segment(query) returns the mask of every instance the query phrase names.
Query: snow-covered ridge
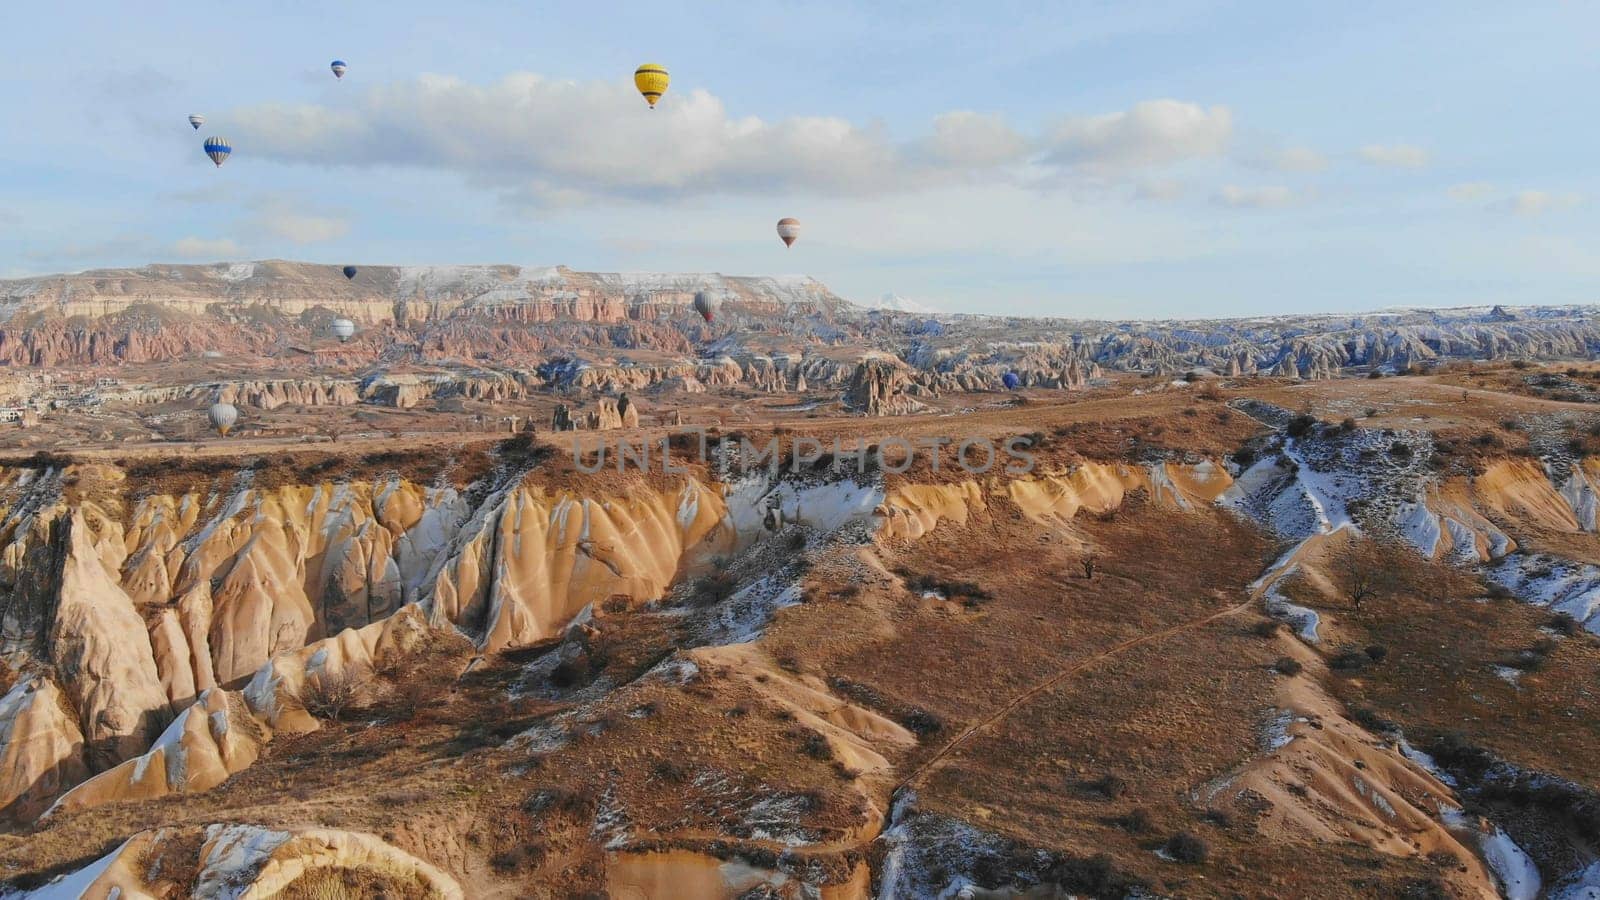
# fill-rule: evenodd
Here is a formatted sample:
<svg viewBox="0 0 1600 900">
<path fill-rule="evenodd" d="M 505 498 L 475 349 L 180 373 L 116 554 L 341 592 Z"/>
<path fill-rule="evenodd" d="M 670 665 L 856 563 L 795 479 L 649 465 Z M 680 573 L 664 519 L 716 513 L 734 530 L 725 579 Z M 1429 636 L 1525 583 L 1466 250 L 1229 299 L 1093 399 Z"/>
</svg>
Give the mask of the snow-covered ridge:
<svg viewBox="0 0 1600 900">
<path fill-rule="evenodd" d="M 202 265 L 151 265 L 138 268 L 97 270 L 0 281 L 0 314 L 65 304 L 101 303 L 155 302 L 185 306 L 215 302 L 263 302 L 318 297 L 334 302 L 383 301 L 473 303 L 490 304 L 598 298 L 636 302 L 688 302 L 696 292 L 709 291 L 739 302 L 787 306 L 842 303 L 826 286 L 807 276 L 736 276 L 717 273 L 625 273 L 579 272 L 561 266 L 471 265 L 404 266 L 359 266 L 356 279 L 346 279 L 339 266 L 270 260 Z"/>
</svg>

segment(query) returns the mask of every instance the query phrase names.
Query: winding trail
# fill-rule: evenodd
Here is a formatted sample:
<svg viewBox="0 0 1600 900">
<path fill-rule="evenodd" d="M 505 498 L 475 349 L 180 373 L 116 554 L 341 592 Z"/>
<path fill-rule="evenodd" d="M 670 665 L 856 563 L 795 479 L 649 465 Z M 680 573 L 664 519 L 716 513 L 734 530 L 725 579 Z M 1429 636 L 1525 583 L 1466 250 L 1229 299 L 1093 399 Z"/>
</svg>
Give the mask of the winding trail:
<svg viewBox="0 0 1600 900">
<path fill-rule="evenodd" d="M 1184 632 L 1193 630 L 1248 609 L 1256 602 L 1252 597 L 1237 604 L 1200 618 L 1177 624 L 1160 631 L 1152 632 L 1124 641 L 1055 673 L 1051 677 L 1009 700 L 992 714 L 966 728 L 894 786 L 891 795 L 897 794 L 903 789 L 914 786 L 972 738 L 1001 722 L 1030 700 L 1054 688 L 1072 676 L 1127 650 Z"/>
</svg>

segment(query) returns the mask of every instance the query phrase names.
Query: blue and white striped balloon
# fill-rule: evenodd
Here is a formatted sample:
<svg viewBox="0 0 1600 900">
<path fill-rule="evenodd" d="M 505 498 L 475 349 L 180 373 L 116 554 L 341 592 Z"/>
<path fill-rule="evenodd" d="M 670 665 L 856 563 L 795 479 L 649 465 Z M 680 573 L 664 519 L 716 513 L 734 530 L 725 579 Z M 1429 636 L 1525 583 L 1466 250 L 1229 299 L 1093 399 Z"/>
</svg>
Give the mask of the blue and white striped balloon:
<svg viewBox="0 0 1600 900">
<path fill-rule="evenodd" d="M 331 70 L 336 77 L 341 79 L 347 70 L 348 66 L 343 60 L 334 60 L 330 65 Z"/>
<path fill-rule="evenodd" d="M 204 142 L 204 149 L 206 154 L 219 168 L 228 157 L 233 150 L 227 138 L 217 137 L 211 137 Z"/>
<path fill-rule="evenodd" d="M 193 114 L 188 117 L 189 122 L 196 131 L 206 122 L 205 116 L 198 114 Z"/>
</svg>

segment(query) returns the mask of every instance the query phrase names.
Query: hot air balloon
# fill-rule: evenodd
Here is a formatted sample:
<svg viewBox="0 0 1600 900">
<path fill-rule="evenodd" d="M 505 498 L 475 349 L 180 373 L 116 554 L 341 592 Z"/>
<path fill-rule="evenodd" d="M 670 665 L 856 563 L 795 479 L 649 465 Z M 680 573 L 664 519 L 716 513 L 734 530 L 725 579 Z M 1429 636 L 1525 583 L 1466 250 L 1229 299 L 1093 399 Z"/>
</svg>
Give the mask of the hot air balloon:
<svg viewBox="0 0 1600 900">
<path fill-rule="evenodd" d="M 667 69 L 659 64 L 647 63 L 637 67 L 634 77 L 636 87 L 652 109 L 668 88 L 670 78 Z"/>
<path fill-rule="evenodd" d="M 343 267 L 342 272 L 347 279 L 353 280 L 356 276 L 358 272 L 358 267 L 347 265 Z"/>
<path fill-rule="evenodd" d="M 722 305 L 721 297 L 706 291 L 698 291 L 694 297 L 693 308 L 700 313 L 707 323 L 711 323 Z"/>
<path fill-rule="evenodd" d="M 798 238 L 800 231 L 800 221 L 791 217 L 786 217 L 779 220 L 777 224 L 777 233 L 787 247 L 791 247 Z"/>
<path fill-rule="evenodd" d="M 205 116 L 200 114 L 193 114 L 188 117 L 189 122 L 196 131 L 206 122 Z"/>
<path fill-rule="evenodd" d="M 1002 381 L 1007 390 L 1017 390 L 1021 384 L 1021 378 L 1014 372 L 1007 371 L 1002 377 Z"/>
<path fill-rule="evenodd" d="M 226 437 L 229 431 L 238 420 L 238 409 L 231 404 L 222 402 L 218 402 L 210 407 L 208 411 L 208 419 L 211 425 L 221 436 Z"/>
<path fill-rule="evenodd" d="M 349 67 L 343 60 L 336 60 L 330 62 L 330 69 L 337 78 L 341 79 Z"/>
<path fill-rule="evenodd" d="M 232 152 L 232 148 L 228 139 L 220 137 L 207 138 L 204 144 L 204 151 L 219 168 Z"/>
<path fill-rule="evenodd" d="M 331 330 L 340 343 L 346 343 L 355 333 L 356 327 L 352 320 L 345 318 L 338 318 L 332 323 Z"/>
</svg>

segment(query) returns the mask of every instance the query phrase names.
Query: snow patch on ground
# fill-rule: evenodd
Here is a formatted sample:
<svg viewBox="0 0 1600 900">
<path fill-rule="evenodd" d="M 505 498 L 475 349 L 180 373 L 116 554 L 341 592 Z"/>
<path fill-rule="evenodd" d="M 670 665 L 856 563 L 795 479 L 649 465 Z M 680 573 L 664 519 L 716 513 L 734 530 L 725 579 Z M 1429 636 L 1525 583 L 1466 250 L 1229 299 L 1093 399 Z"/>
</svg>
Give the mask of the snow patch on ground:
<svg viewBox="0 0 1600 900">
<path fill-rule="evenodd" d="M 211 849 L 205 858 L 196 889 L 196 896 L 224 898 L 240 897 L 254 880 L 262 864 L 270 854 L 291 839 L 290 834 L 253 825 L 228 825 L 217 824 L 206 827 L 206 837 Z"/>
<path fill-rule="evenodd" d="M 1320 624 L 1320 615 L 1314 610 L 1294 603 L 1280 593 L 1276 583 L 1262 596 L 1268 614 L 1289 624 L 1293 628 L 1300 639 L 1315 645 L 1321 641 L 1318 632 Z M 1281 573 L 1280 578 L 1291 576 L 1297 567 L 1291 567 Z"/>
<path fill-rule="evenodd" d="M 1457 786 L 1457 782 L 1455 778 L 1442 770 L 1431 755 L 1412 746 L 1402 736 L 1398 743 L 1400 751 L 1406 759 L 1419 766 L 1445 785 L 1453 788 Z"/>
<path fill-rule="evenodd" d="M 1600 568 L 1551 556 L 1518 553 L 1505 557 L 1498 565 L 1486 567 L 1485 572 L 1489 579 L 1503 586 L 1520 599 L 1570 616 L 1591 632 L 1600 635 Z"/>
<path fill-rule="evenodd" d="M 1537 868 L 1530 857 L 1499 826 L 1485 822 L 1486 828 L 1478 828 L 1476 821 L 1457 808 L 1444 811 L 1442 818 L 1446 825 L 1454 829 L 1471 831 L 1476 838 L 1480 852 L 1499 885 L 1506 900 L 1536 900 L 1541 890 L 1542 882 Z"/>
<path fill-rule="evenodd" d="M 1295 713 L 1291 710 L 1275 710 L 1266 722 L 1261 735 L 1261 741 L 1262 749 L 1266 752 L 1271 752 L 1283 748 L 1292 742 L 1294 738 L 1289 733 L 1289 727 L 1295 720 Z"/>
<path fill-rule="evenodd" d="M 103 874 L 123 851 L 127 845 L 125 841 L 114 850 L 85 867 L 74 872 L 64 875 L 41 887 L 30 891 L 0 893 L 0 900 L 76 900 L 91 896 L 88 891 L 93 882 Z"/>
<path fill-rule="evenodd" d="M 1425 504 L 1423 498 L 1419 496 L 1415 501 L 1403 504 L 1400 508 L 1395 521 L 1402 537 L 1425 556 L 1431 558 L 1435 556 L 1443 534 L 1439 519 Z"/>
<path fill-rule="evenodd" d="M 236 283 L 248 280 L 254 276 L 257 267 L 253 262 L 228 264 L 218 275 L 221 280 L 231 283 Z"/>
<path fill-rule="evenodd" d="M 1596 861 L 1567 876 L 1560 884 L 1552 888 L 1547 896 L 1549 900 L 1600 900 L 1600 861 Z"/>
</svg>

